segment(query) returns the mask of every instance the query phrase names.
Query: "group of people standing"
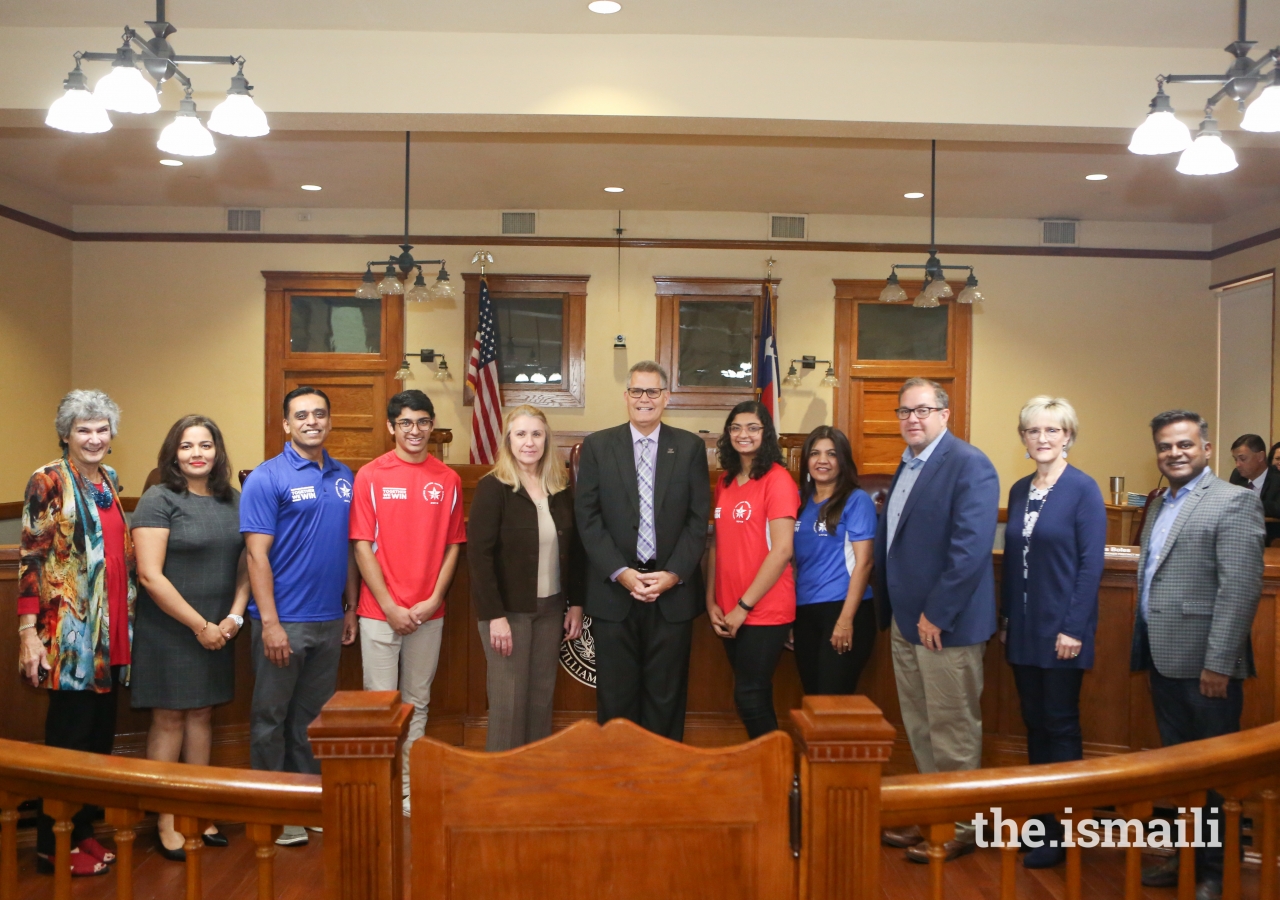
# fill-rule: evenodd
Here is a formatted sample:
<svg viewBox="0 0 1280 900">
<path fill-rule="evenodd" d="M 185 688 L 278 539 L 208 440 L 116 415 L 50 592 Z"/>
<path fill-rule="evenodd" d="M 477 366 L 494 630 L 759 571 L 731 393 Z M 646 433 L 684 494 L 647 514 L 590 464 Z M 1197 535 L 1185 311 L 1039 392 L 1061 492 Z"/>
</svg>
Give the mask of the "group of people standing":
<svg viewBox="0 0 1280 900">
<path fill-rule="evenodd" d="M 478 483 L 464 524 L 461 479 L 427 451 L 435 409 L 422 391 L 406 390 L 389 401 L 386 420 L 395 448 L 353 473 L 323 449 L 330 427 L 329 400 L 318 388 L 298 387 L 284 399 L 285 450 L 253 471 L 237 494 L 221 433 L 209 419 L 190 415 L 175 423 L 158 454 L 159 484 L 146 491 L 126 529 L 114 472 L 103 463 L 120 420 L 118 407 L 100 391 L 72 391 L 60 404 L 56 425 L 64 456 L 32 476 L 24 506 L 19 609 L 20 664 L 31 684 L 52 688 L 45 738 L 48 745 L 110 753 L 117 685 L 131 682 L 134 706 L 153 708 L 148 757 L 208 763 L 211 709 L 235 693 L 230 643 L 249 617 L 255 677 L 251 726 L 251 764 L 270 771 L 318 772 L 305 730 L 335 689 L 341 647 L 360 638 L 366 690 L 398 689 L 414 707 L 404 758 L 404 812 L 409 813 L 408 752 L 425 727 L 441 642 L 445 597 L 466 541 L 472 600 L 488 666 L 488 750 L 506 750 L 550 735 L 559 645 L 593 619 L 599 721 L 622 717 L 676 741 L 683 737 L 693 621 L 705 611 L 734 671 L 734 701 L 749 738 L 775 730 L 772 675 L 790 640 L 806 694 L 854 693 L 879 629 L 888 628 L 902 719 L 919 772 L 978 769 L 982 750 L 981 701 L 985 644 L 998 633 L 1015 674 L 1033 764 L 1082 758 L 1079 701 L 1084 672 L 1092 666 L 1107 526 L 1098 484 L 1066 461 L 1080 426 L 1066 400 L 1036 396 L 1022 409 L 1017 430 L 1036 471 L 1010 488 L 1001 597 L 997 602 L 991 557 L 997 525 L 998 477 L 984 453 L 949 432 L 949 397 L 939 384 L 914 377 L 901 386 L 896 413 L 906 446 L 881 512 L 860 485 L 849 441 L 839 429 L 821 425 L 803 444 L 799 486 L 787 470 L 769 410 L 753 400 L 732 408 L 716 446 L 722 472 L 712 484 L 703 438 L 661 422 L 669 397 L 666 371 L 648 360 L 632 366 L 624 393 L 629 421 L 586 437 L 572 484 L 542 410 L 527 405 L 507 411 L 497 465 Z M 1152 420 L 1158 465 L 1172 491 L 1154 502 L 1145 527 L 1132 667 L 1152 670 L 1152 698 L 1166 745 L 1239 729 L 1240 679 L 1253 673 L 1248 633 L 1260 590 L 1263 516 L 1257 493 L 1218 481 L 1206 468 L 1211 451 L 1203 418 L 1177 409 Z M 115 857 L 92 837 L 91 809 L 74 818 L 72 873 L 100 874 Z M 883 839 L 922 863 L 929 859 L 918 830 L 886 831 Z M 958 822 L 948 860 L 974 848 L 973 825 Z M 182 859 L 183 836 L 161 820 L 161 852 Z M 1056 865 L 1065 852 L 1047 842 L 1024 861 L 1030 867 Z M 40 865 L 52 868 L 53 822 L 40 817 Z M 286 827 L 280 843 L 306 843 L 304 829 Z M 202 840 L 215 847 L 226 840 L 212 827 Z"/>
</svg>

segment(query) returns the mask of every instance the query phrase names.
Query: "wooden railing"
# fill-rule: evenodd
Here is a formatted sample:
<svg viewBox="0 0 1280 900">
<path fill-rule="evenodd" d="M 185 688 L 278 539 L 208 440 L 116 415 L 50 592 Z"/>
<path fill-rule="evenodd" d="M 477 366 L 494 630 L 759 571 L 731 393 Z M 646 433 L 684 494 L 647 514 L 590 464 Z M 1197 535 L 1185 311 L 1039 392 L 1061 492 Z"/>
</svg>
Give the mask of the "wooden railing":
<svg viewBox="0 0 1280 900">
<path fill-rule="evenodd" d="M 403 841 L 399 757 L 412 706 L 400 703 L 399 692 L 339 692 L 310 727 L 313 752 L 322 762 L 321 776 L 273 773 L 105 756 L 0 739 L 0 900 L 17 900 L 17 829 L 19 804 L 26 799 L 43 797 L 44 811 L 55 820 L 56 853 L 53 886 L 54 900 L 71 898 L 71 817 L 85 802 L 104 807 L 108 824 L 115 827 L 117 899 L 133 900 L 133 830 L 146 811 L 175 814 L 175 827 L 186 836 L 186 900 L 202 898 L 201 834 L 212 821 L 245 822 L 247 835 L 256 846 L 258 900 L 273 899 L 275 843 L 283 824 L 324 827 L 325 896 L 331 900 L 399 900 L 403 895 L 400 850 Z"/>
</svg>

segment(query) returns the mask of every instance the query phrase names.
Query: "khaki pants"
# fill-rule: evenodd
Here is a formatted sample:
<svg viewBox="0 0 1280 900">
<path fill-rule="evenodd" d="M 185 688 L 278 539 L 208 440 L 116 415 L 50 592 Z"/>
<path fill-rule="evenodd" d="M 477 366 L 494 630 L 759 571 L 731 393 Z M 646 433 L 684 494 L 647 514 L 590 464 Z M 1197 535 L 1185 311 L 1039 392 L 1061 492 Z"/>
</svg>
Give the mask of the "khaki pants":
<svg viewBox="0 0 1280 900">
<path fill-rule="evenodd" d="M 431 686 L 437 667 L 442 639 L 444 617 L 427 621 L 407 637 L 397 634 L 385 620 L 360 617 L 360 633 L 364 689 L 368 691 L 400 689 L 403 701 L 413 704 L 414 710 L 403 749 L 402 776 L 404 797 L 410 794 L 409 759 L 412 743 L 424 734 L 428 716 Z"/>
<path fill-rule="evenodd" d="M 972 770 L 981 767 L 982 735 L 981 705 L 985 643 L 932 650 L 908 642 L 902 635 L 895 620 L 891 627 L 891 648 L 901 713 L 918 770 L 924 774 Z M 957 822 L 956 839 L 972 843 L 975 834 L 972 824 Z"/>
</svg>

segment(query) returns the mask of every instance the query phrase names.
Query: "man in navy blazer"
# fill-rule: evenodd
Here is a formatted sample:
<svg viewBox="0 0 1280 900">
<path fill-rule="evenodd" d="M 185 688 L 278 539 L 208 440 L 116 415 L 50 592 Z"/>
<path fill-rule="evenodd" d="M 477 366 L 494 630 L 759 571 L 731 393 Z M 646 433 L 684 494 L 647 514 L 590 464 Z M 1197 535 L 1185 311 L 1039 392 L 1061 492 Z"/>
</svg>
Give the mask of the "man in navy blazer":
<svg viewBox="0 0 1280 900">
<path fill-rule="evenodd" d="M 902 385 L 896 410 L 906 447 L 892 484 L 874 544 L 877 611 L 880 628 L 892 628 L 891 646 L 902 719 L 920 773 L 960 771 L 980 768 L 982 743 L 981 702 L 985 643 L 995 633 L 997 621 L 992 558 L 999 500 L 999 481 L 993 465 L 981 451 L 949 433 L 949 397 L 940 384 L 914 377 Z M 918 829 L 886 829 L 882 839 L 892 846 L 908 847 L 907 858 L 924 864 L 929 860 Z M 945 843 L 946 860 L 974 850 L 973 824 L 956 823 L 956 839 Z"/>
</svg>

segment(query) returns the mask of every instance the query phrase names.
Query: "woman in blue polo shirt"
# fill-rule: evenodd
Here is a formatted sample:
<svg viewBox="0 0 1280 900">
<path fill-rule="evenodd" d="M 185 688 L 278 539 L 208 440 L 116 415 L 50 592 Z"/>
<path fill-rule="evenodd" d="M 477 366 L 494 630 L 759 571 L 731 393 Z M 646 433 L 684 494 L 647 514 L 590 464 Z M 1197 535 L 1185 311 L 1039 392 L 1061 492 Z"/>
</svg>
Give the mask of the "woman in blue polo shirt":
<svg viewBox="0 0 1280 900">
<path fill-rule="evenodd" d="M 797 606 L 794 627 L 794 645 L 797 665 L 806 694 L 853 694 L 877 636 L 874 610 L 868 585 L 872 569 L 872 547 L 877 524 L 874 502 L 860 488 L 848 438 L 838 429 L 822 425 L 809 434 L 801 453 L 804 469 L 801 486 L 802 509 L 795 527 L 794 553 Z"/>
</svg>

